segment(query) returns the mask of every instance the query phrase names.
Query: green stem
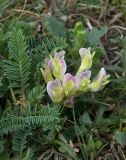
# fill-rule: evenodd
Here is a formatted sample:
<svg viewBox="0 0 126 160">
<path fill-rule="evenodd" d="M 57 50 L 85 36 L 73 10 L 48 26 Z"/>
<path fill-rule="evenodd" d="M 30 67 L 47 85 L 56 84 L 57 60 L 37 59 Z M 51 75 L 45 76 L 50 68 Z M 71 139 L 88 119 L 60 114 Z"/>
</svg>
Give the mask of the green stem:
<svg viewBox="0 0 126 160">
<path fill-rule="evenodd" d="M 84 158 L 84 160 L 88 160 L 87 159 L 86 153 L 84 153 L 84 149 L 82 147 L 80 138 L 77 132 L 76 133 L 77 137 L 80 147 L 82 154 Z M 84 142 L 83 135 L 82 137 L 81 132 L 78 126 L 77 125 L 76 118 L 75 117 L 74 106 L 73 108 L 73 117 L 76 130 L 78 130 L 80 134 L 82 139 L 83 139 L 83 143 L 85 144 Z"/>
<path fill-rule="evenodd" d="M 11 86 L 11 85 L 10 81 L 9 84 L 10 88 L 9 86 L 11 94 L 15 107 L 16 105 L 16 98 L 14 94 L 13 90 Z"/>
</svg>

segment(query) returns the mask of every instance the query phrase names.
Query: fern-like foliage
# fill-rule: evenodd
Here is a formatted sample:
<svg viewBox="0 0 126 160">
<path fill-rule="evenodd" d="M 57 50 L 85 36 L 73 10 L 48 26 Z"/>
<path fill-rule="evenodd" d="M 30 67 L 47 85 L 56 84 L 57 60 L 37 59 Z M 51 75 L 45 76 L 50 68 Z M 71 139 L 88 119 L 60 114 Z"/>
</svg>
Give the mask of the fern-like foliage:
<svg viewBox="0 0 126 160">
<path fill-rule="evenodd" d="M 10 82 L 13 88 L 15 88 L 22 94 L 20 95 L 24 94 L 29 82 L 30 68 L 30 58 L 27 51 L 27 47 L 24 34 L 23 34 L 22 30 L 18 30 L 15 28 L 13 28 L 13 29 L 10 36 L 9 47 L 9 59 L 4 61 L 4 68 L 5 74 L 7 78 Z"/>
<path fill-rule="evenodd" d="M 34 159 L 33 156 L 34 152 L 33 151 L 29 146 L 28 148 L 27 146 L 26 151 L 23 152 L 21 156 L 20 154 L 14 156 L 14 157 L 10 159 L 14 160 L 33 160 Z"/>
<path fill-rule="evenodd" d="M 43 105 L 48 103 L 44 97 L 45 89 L 44 85 L 41 85 L 41 75 L 39 81 L 37 76 L 36 80 L 33 76 L 37 73 L 39 75 L 41 74 L 39 65 L 40 66 L 49 55 L 55 51 L 58 51 L 66 48 L 66 42 L 64 38 L 48 37 L 43 38 L 39 37 L 38 41 L 34 36 L 26 39 L 21 29 L 14 28 L 10 34 L 9 46 L 9 50 L 8 59 L 0 61 L 1 66 L 0 69 L 0 91 L 4 88 L 10 89 L 9 96 L 11 93 L 12 99 L 7 97 L 6 102 L 6 106 L 9 106 L 5 109 L 4 107 L 3 114 L 1 111 L 0 126 L 0 134 L 1 142 L 0 147 L 1 153 L 4 149 L 3 141 L 7 134 L 11 135 L 12 139 L 12 151 L 11 153 L 15 156 L 20 157 L 25 160 L 26 159 L 32 159 L 31 153 L 33 153 L 29 144 L 32 142 L 31 135 L 36 135 L 39 133 L 36 131 L 41 131 L 41 133 L 48 133 L 51 129 L 52 133 L 55 130 L 59 131 L 60 127 L 61 129 L 60 107 L 55 105 Z M 34 83 L 31 83 L 32 79 L 34 80 Z M 8 87 L 4 87 L 6 83 Z M 30 87 L 32 88 L 30 92 Z M 10 138 L 7 140 L 10 141 Z M 6 82 L 4 85 L 4 81 Z M 8 148 L 10 149 L 10 145 Z"/>
<path fill-rule="evenodd" d="M 28 101 L 29 101 L 31 105 L 37 105 L 38 104 L 39 105 L 41 101 L 44 96 L 44 92 L 45 92 L 44 86 L 40 85 L 39 85 L 35 87 L 34 87 L 28 95 Z"/>
<path fill-rule="evenodd" d="M 59 114 L 60 108 L 57 106 L 52 106 L 54 107 L 46 106 L 39 106 L 37 109 L 37 106 L 32 107 L 30 106 L 25 109 L 24 110 L 24 115 L 22 111 L 21 115 L 15 115 L 11 113 L 13 112 L 7 114 L 7 116 L 3 117 L 0 121 L 0 135 L 11 133 L 18 131 L 27 127 L 31 127 L 42 126 L 42 127 L 44 131 L 48 130 L 53 129 L 59 130 L 60 128 L 60 124 L 59 126 L 60 120 Z"/>
<path fill-rule="evenodd" d="M 10 0 L 0 0 L 0 14 L 2 14 L 2 12 L 6 11 L 6 10 L 9 6 L 13 5 L 18 2 L 19 2 L 19 0 L 15 1 L 17 0 L 8 1 Z"/>
<path fill-rule="evenodd" d="M 23 157 L 22 158 L 21 156 L 22 160 L 33 160 L 32 156 L 33 158 L 33 152 L 31 148 L 28 148 L 27 151 Z"/>
<path fill-rule="evenodd" d="M 4 75 L 3 62 L 3 60 L 0 56 L 0 97 L 1 99 L 4 95 L 7 89 L 7 87 Z"/>
<path fill-rule="evenodd" d="M 26 129 L 22 129 L 17 132 L 16 131 L 13 135 L 12 144 L 12 149 L 14 154 L 17 155 L 22 155 L 23 151 L 27 148 L 27 136 L 28 136 L 32 135 L 31 131 L 29 129 L 25 128 Z"/>
<path fill-rule="evenodd" d="M 30 51 L 35 48 L 39 46 L 37 45 L 41 45 L 42 43 L 42 38 L 43 38 L 41 34 L 39 35 L 31 35 L 26 37 L 26 41 L 28 46 L 28 48 Z"/>
</svg>

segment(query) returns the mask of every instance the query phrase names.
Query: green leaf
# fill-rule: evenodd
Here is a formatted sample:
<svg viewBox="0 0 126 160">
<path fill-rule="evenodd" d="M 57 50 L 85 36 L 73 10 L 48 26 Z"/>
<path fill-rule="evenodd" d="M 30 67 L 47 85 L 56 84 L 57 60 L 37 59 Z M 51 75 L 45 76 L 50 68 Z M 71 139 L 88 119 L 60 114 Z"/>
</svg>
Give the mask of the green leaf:
<svg viewBox="0 0 126 160">
<path fill-rule="evenodd" d="M 95 122 L 96 124 L 100 124 L 101 123 L 103 119 L 103 115 L 105 110 L 105 106 L 99 106 L 99 109 L 96 115 Z"/>
<path fill-rule="evenodd" d="M 103 145 L 103 144 L 101 140 L 96 140 L 95 143 L 95 147 L 98 151 Z"/>
<path fill-rule="evenodd" d="M 42 98 L 43 98 L 45 90 L 44 86 L 40 85 L 42 86 L 37 86 L 33 88 L 31 92 L 29 93 L 28 98 L 29 102 L 33 105 L 40 104 Z"/>
<path fill-rule="evenodd" d="M 29 83 L 30 69 L 30 58 L 27 51 L 27 47 L 24 34 L 23 34 L 22 30 L 16 30 L 14 27 L 10 35 L 9 48 L 9 58 L 8 60 L 4 60 L 4 67 L 5 75 L 7 78 L 11 83 L 12 87 L 17 89 L 21 94 L 21 95 L 25 94 L 25 91 Z"/>
<path fill-rule="evenodd" d="M 22 155 L 23 151 L 27 148 L 27 138 L 26 140 L 27 136 L 33 135 L 32 134 L 30 130 L 25 128 L 26 129 L 22 129 L 18 131 L 13 134 L 12 145 L 12 149 L 14 154 L 17 155 Z"/>
<path fill-rule="evenodd" d="M 9 27 L 9 28 L 11 31 L 13 27 L 17 28 L 18 30 L 21 29 L 25 35 L 31 35 L 33 32 L 33 28 L 35 28 L 34 25 L 35 27 L 35 23 L 30 23 L 23 21 L 17 21 L 17 18 L 16 20 L 14 19 L 13 19 L 10 24 Z"/>
<path fill-rule="evenodd" d="M 64 131 L 63 135 L 67 141 L 73 140 L 76 136 L 74 131 L 74 129 L 75 131 L 74 126 L 71 126 L 67 128 L 68 129 Z"/>
<path fill-rule="evenodd" d="M 7 90 L 7 86 L 8 87 L 6 83 L 5 77 L 4 76 L 3 63 L 3 59 L 0 58 L 0 98 L 2 98 Z"/>
<path fill-rule="evenodd" d="M 122 147 L 126 146 L 126 132 L 121 132 L 117 131 L 115 134 L 115 137 L 117 141 Z"/>
<path fill-rule="evenodd" d="M 73 148 L 70 147 L 70 145 L 59 140 L 55 140 L 55 142 L 53 143 L 59 144 L 57 145 L 61 145 L 60 146 L 59 150 L 63 153 L 66 153 L 71 156 L 74 160 L 78 160 L 77 156 Z"/>
<path fill-rule="evenodd" d="M 42 127 L 44 131 L 51 130 L 55 130 L 59 131 L 60 127 L 61 129 L 59 122 L 60 124 L 60 116 L 59 118 L 60 112 L 60 107 L 58 106 L 42 106 L 38 105 L 40 106 L 33 106 L 35 107 L 27 106 L 27 108 L 24 108 L 24 112 L 23 116 L 21 113 L 21 115 L 11 114 L 15 111 L 12 110 L 10 114 L 10 111 L 7 116 L 1 118 L 0 121 L 0 133 L 1 137 L 2 135 L 19 131 L 19 130 L 31 127 L 31 128 L 34 127 L 40 126 Z"/>
<path fill-rule="evenodd" d="M 87 39 L 88 37 L 88 41 L 91 47 L 97 46 L 100 41 L 100 38 L 104 36 L 105 32 L 106 34 L 108 30 L 107 26 L 101 26 L 103 27 L 99 27 L 101 28 L 99 29 L 95 27 L 89 32 L 87 36 L 88 36 Z"/>
<path fill-rule="evenodd" d="M 58 21 L 55 17 L 49 16 L 45 16 L 46 21 L 46 25 L 47 29 L 53 36 L 62 37 L 66 37 L 66 30 L 64 24 L 60 21 Z"/>
<path fill-rule="evenodd" d="M 103 56 L 104 49 L 100 47 L 97 47 L 92 51 L 96 53 L 95 54 L 93 58 L 93 64 L 92 69 L 94 69 L 94 73 L 96 71 L 97 72 L 100 70 L 98 69 L 100 65 L 100 60 L 102 55 Z"/>
<path fill-rule="evenodd" d="M 77 22 L 73 30 L 74 35 L 75 37 L 78 33 L 79 32 L 83 31 L 85 34 L 83 23 L 81 22 Z"/>
<path fill-rule="evenodd" d="M 85 30 L 82 22 L 77 22 L 73 30 L 73 34 L 74 38 L 73 36 L 73 41 L 74 49 L 75 47 L 78 51 L 82 46 L 83 48 L 86 42 L 87 36 L 87 32 Z"/>
<path fill-rule="evenodd" d="M 88 113 L 86 112 L 80 117 L 80 121 L 79 119 L 81 125 L 91 125 L 92 123 L 92 121 Z"/>
<path fill-rule="evenodd" d="M 18 3 L 20 1 L 18 0 L 10 0 L 12 1 L 8 0 L 0 0 L 0 17 L 6 9 L 12 5 L 14 5 L 14 3 Z"/>
<path fill-rule="evenodd" d="M 32 149 L 28 148 L 26 153 L 25 157 L 22 158 L 22 160 L 32 160 L 33 154 L 33 153 Z"/>
</svg>

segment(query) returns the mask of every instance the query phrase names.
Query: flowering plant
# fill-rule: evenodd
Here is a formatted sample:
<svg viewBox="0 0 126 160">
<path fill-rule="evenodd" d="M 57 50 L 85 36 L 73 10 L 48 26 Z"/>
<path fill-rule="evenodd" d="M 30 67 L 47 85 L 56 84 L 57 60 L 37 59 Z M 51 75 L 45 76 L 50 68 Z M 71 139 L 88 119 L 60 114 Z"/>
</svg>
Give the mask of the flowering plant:
<svg viewBox="0 0 126 160">
<path fill-rule="evenodd" d="M 46 83 L 47 83 L 47 92 L 51 99 L 54 103 L 60 103 L 64 101 L 64 103 L 67 107 L 71 107 L 73 105 L 71 105 L 75 95 L 76 95 L 88 92 L 95 92 L 99 91 L 104 88 L 105 85 L 109 83 L 109 79 L 110 75 L 106 74 L 106 72 L 104 68 L 102 67 L 96 77 L 93 81 L 90 80 L 91 76 L 91 70 L 93 56 L 95 55 L 95 52 L 91 53 L 91 49 L 89 48 L 80 48 L 79 53 L 81 57 L 81 63 L 76 75 L 73 76 L 72 74 L 68 73 L 66 73 L 67 67 L 66 63 L 64 59 L 65 53 L 65 51 L 63 50 L 59 52 L 54 53 L 54 57 L 50 56 L 50 58 L 46 60 L 43 68 L 41 68 L 41 71 Z"/>
</svg>

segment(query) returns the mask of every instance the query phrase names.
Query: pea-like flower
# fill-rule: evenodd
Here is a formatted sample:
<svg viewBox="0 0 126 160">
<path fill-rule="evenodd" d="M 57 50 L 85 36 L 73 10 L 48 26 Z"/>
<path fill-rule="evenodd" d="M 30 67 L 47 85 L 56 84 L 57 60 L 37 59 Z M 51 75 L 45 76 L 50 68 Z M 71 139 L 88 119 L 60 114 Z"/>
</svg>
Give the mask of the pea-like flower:
<svg viewBox="0 0 126 160">
<path fill-rule="evenodd" d="M 90 91 L 94 92 L 99 91 L 104 88 L 104 86 L 110 82 L 108 79 L 110 76 L 111 75 L 107 75 L 105 69 L 102 67 L 98 74 L 91 84 L 89 84 L 88 89 L 89 87 Z"/>
<path fill-rule="evenodd" d="M 40 68 L 41 71 L 44 79 L 47 84 L 48 82 L 53 80 L 53 78 L 50 70 L 48 66 L 45 66 L 43 70 L 43 68 Z"/>
<path fill-rule="evenodd" d="M 107 75 L 105 69 L 102 67 L 95 79 L 92 82 L 90 81 L 91 73 L 90 69 L 92 65 L 92 59 L 95 53 L 94 51 L 91 55 L 90 48 L 86 49 L 87 48 L 81 48 L 79 51 L 81 58 L 81 64 L 78 71 L 76 75 L 74 76 L 69 73 L 66 73 L 66 69 L 67 69 L 66 63 L 64 59 L 65 51 L 56 52 L 54 55 L 55 56 L 50 56 L 50 58 L 45 60 L 44 69 L 41 68 L 41 71 L 44 78 L 47 84 L 47 92 L 51 99 L 54 103 L 59 103 L 64 102 L 64 105 L 67 107 L 71 108 L 73 105 L 75 96 L 81 93 L 85 93 L 91 91 L 91 92 L 95 92 L 100 90 L 104 88 L 105 85 L 109 83 L 109 79 L 110 75 Z"/>
<path fill-rule="evenodd" d="M 58 103 L 62 102 L 62 101 L 64 97 L 63 89 L 61 83 L 61 81 L 57 79 L 49 82 L 48 81 L 47 88 L 47 92 L 50 97 L 54 103 Z"/>
<path fill-rule="evenodd" d="M 57 79 L 62 79 L 66 71 L 67 66 L 66 65 L 66 61 L 65 63 L 64 57 L 65 51 L 60 51 L 60 52 L 53 54 L 55 55 L 54 58 L 50 56 L 50 61 L 49 59 L 48 64 L 49 65 L 51 72 L 52 70 L 53 76 Z"/>
<path fill-rule="evenodd" d="M 91 72 L 92 71 L 88 70 L 84 72 L 83 72 L 76 76 L 76 79 L 77 91 L 84 92 L 88 91 L 88 86 L 90 82 Z"/>
<path fill-rule="evenodd" d="M 73 76 L 69 73 L 65 74 L 65 75 L 63 79 L 63 87 L 64 93 L 66 97 L 69 97 L 74 95 L 76 91 L 76 80 L 74 76 Z"/>
<path fill-rule="evenodd" d="M 95 52 L 92 53 L 92 55 L 90 50 L 92 50 L 90 48 L 86 49 L 87 48 L 81 48 L 79 51 L 79 53 L 81 57 L 81 64 L 77 73 L 78 74 L 91 68 L 92 64 L 92 57 L 93 57 Z"/>
</svg>

